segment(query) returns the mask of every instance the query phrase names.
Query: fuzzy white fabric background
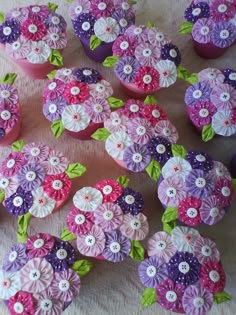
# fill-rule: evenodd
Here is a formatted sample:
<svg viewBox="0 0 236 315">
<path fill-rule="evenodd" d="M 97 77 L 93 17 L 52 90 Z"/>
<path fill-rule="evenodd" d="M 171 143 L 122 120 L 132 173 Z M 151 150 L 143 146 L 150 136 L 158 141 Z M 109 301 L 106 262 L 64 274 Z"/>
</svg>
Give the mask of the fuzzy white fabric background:
<svg viewBox="0 0 236 315">
<path fill-rule="evenodd" d="M 156 195 L 156 184 L 149 179 L 146 174 L 129 174 L 117 166 L 105 153 L 104 144 L 93 141 L 82 142 L 72 138 L 65 133 L 59 141 L 51 135 L 49 123 L 42 114 L 42 90 L 45 80 L 33 80 L 26 77 L 1 51 L 0 56 L 0 77 L 9 72 L 18 72 L 18 77 L 15 83 L 18 89 L 23 110 L 23 118 L 21 136 L 26 142 L 43 141 L 48 145 L 61 151 L 70 158 L 71 162 L 79 161 L 87 167 L 87 173 L 73 182 L 73 191 L 71 197 L 79 189 L 86 185 L 94 185 L 97 181 L 107 178 L 116 178 L 127 173 L 130 177 L 130 185 L 141 192 L 145 199 L 145 207 L 150 223 L 150 236 L 161 229 L 161 215 L 163 211 Z M 137 271 L 138 263 L 130 260 L 117 264 L 99 261 L 91 259 L 94 265 L 94 269 L 82 282 L 81 294 L 73 304 L 65 311 L 64 315 L 85 315 L 89 314 L 104 315 L 151 315 L 155 314 L 167 315 L 172 313 L 163 310 L 156 304 L 144 310 L 140 305 L 140 298 L 144 288 L 138 279 Z M 183 59 L 182 64 L 192 72 L 197 72 L 209 66 L 215 66 L 219 68 L 235 67 L 236 46 L 232 48 L 222 57 L 216 60 L 205 60 L 196 55 L 192 47 L 190 37 L 177 34 L 178 27 L 183 20 L 183 10 L 189 4 L 191 0 L 137 0 L 137 23 L 142 24 L 152 21 L 171 37 L 181 50 Z M 184 94 L 187 84 L 179 80 L 174 86 L 157 94 L 158 104 L 166 110 L 169 116 L 178 129 L 180 136 L 179 142 L 188 149 L 201 149 L 228 165 L 236 146 L 236 138 L 225 139 L 218 137 L 208 144 L 202 142 L 199 135 L 189 122 L 184 105 Z M 204 236 L 212 238 L 217 244 L 221 252 L 222 261 L 227 274 L 227 285 L 226 289 L 233 297 L 232 301 L 219 306 L 214 306 L 208 315 L 232 315 L 236 313 L 236 241 L 236 231 L 235 227 L 236 213 L 233 206 L 222 222 L 212 227 L 203 227 L 199 229 Z M 91 66 L 99 70 L 112 84 L 114 88 L 114 96 L 127 99 L 120 89 L 119 84 L 111 70 L 107 69 L 89 60 L 85 55 L 73 31 L 67 15 L 69 4 L 63 0 L 54 0 L 59 6 L 58 13 L 62 14 L 68 22 L 68 45 L 64 53 L 66 67 L 79 66 Z M 65 223 L 65 217 L 72 205 L 71 198 L 61 210 L 45 220 L 32 219 L 29 231 L 31 235 L 37 232 L 50 232 L 58 237 Z M 0 220 L 0 260 L 11 244 L 15 242 L 16 221 L 1 205 Z M 0 0 L 0 11 L 5 12 L 14 7 L 32 4 L 44 4 L 48 1 L 12 0 Z M 1 161 L 9 152 L 9 148 L 0 148 L 0 155 Z M 5 305 L 0 304 L 0 315 L 8 314 Z"/>
</svg>

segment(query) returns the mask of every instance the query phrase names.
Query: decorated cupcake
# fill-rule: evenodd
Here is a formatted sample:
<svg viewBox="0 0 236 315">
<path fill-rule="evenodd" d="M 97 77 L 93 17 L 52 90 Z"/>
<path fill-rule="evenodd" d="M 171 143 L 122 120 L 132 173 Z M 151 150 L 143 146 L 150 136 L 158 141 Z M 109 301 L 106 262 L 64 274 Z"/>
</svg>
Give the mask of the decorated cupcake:
<svg viewBox="0 0 236 315">
<path fill-rule="evenodd" d="M 8 310 L 7 314 L 14 315 L 20 314 L 29 315 L 38 315 L 45 314 L 60 315 L 78 296 L 80 292 L 81 282 L 80 278 L 86 275 L 92 269 L 92 264 L 86 260 L 76 260 L 77 256 L 75 248 L 71 244 L 49 234 L 39 233 L 28 238 L 24 244 L 14 244 L 5 255 L 3 259 L 2 268 L 0 271 L 0 297 L 5 304 Z"/>
<path fill-rule="evenodd" d="M 122 86 L 125 92 L 131 97 L 140 98 L 144 97 L 148 94 L 152 94 L 162 88 L 166 88 L 174 84 L 177 78 L 178 67 L 181 61 L 181 56 L 178 47 L 173 44 L 169 37 L 158 28 L 149 23 L 148 26 L 142 25 L 138 26 L 132 25 L 120 36 L 114 41 L 112 48 L 113 56 L 107 58 L 103 63 L 104 66 L 110 67 L 114 67 L 114 71 Z"/>
<path fill-rule="evenodd" d="M 184 16 L 186 20 L 181 26 L 179 32 L 183 34 L 191 34 L 195 50 L 202 58 L 218 58 L 230 47 L 236 43 L 236 2 L 227 0 L 193 0 L 189 7 L 185 11 Z"/>
<path fill-rule="evenodd" d="M 81 140 L 89 140 L 91 135 L 99 128 L 103 127 L 103 122 L 108 119 L 111 113 L 111 108 L 115 108 L 120 101 L 112 97 L 113 91 L 111 84 L 103 78 L 97 70 L 91 68 L 86 67 L 82 68 L 62 69 L 52 72 L 47 76 L 50 78 L 45 87 L 43 93 L 43 111 L 44 115 L 51 123 L 51 129 L 55 137 L 59 138 L 65 130 L 72 136 Z"/>
<path fill-rule="evenodd" d="M 112 46 L 117 37 L 124 34 L 129 27 L 135 23 L 135 11 L 132 5 L 133 2 L 136 3 L 135 1 L 121 0 L 122 1 L 116 0 L 74 0 L 69 9 L 69 15 L 72 21 L 73 27 L 76 35 L 79 39 L 88 57 L 97 62 L 103 62 L 106 57 L 112 55 Z"/>
<path fill-rule="evenodd" d="M 67 24 L 63 17 L 56 13 L 57 5 L 52 3 L 48 3 L 48 6 L 44 5 L 33 5 L 25 7 L 15 8 L 11 10 L 4 16 L 0 25 L 0 44 L 10 58 L 30 77 L 38 79 L 43 79 L 56 66 L 63 66 L 62 50 L 67 46 L 67 36 L 66 32 Z"/>
<path fill-rule="evenodd" d="M 14 85 L 13 85 L 16 78 L 16 74 L 12 73 L 10 73 L 1 78 L 0 79 L 0 146 L 4 146 L 8 145 L 12 143 L 19 137 L 21 125 L 21 108 L 19 99 L 18 92 Z"/>
<path fill-rule="evenodd" d="M 138 192 L 128 187 L 129 180 L 126 176 L 122 176 L 115 180 L 108 179 L 98 182 L 94 187 L 85 187 L 77 191 L 73 198 L 73 207 L 67 216 L 66 223 L 66 227 L 63 231 L 61 237 L 64 240 L 69 240 L 76 239 L 77 247 L 79 251 L 82 255 L 109 261 L 116 263 L 124 260 L 129 256 L 136 260 L 144 260 L 144 250 L 140 242 L 145 238 L 149 231 L 149 225 L 146 217 L 143 213 L 144 207 L 144 201 L 142 195 Z"/>
<path fill-rule="evenodd" d="M 174 156 L 168 160 L 161 170 L 161 175 L 157 185 L 157 193 L 160 201 L 165 209 L 165 211 L 162 217 L 162 221 L 167 230 L 175 225 L 177 219 L 188 226 L 197 226 L 201 224 L 212 225 L 223 219 L 234 199 L 235 195 L 234 188 L 235 180 L 231 178 L 229 171 L 221 162 L 213 160 L 207 153 L 193 150 L 188 152 L 181 146 L 176 146 L 172 152 Z"/>
<path fill-rule="evenodd" d="M 231 300 L 230 295 L 224 291 L 226 280 L 226 276 L 220 258 L 220 254 L 214 242 L 207 238 L 202 237 L 197 230 L 188 227 L 180 226 L 175 228 L 168 234 L 163 231 L 155 233 L 148 241 L 147 246 L 147 251 L 148 257 L 138 266 L 138 272 L 141 283 L 146 287 L 142 295 L 142 305 L 146 307 L 156 302 L 166 310 L 182 314 L 193 315 L 204 315 L 208 313 L 214 304 L 222 303 Z"/>
<path fill-rule="evenodd" d="M 50 148 L 42 143 L 31 143 L 26 145 L 22 140 L 15 142 L 12 146 L 12 152 L 2 162 L 0 166 L 0 200 L 3 204 L 9 213 L 18 218 L 18 227 L 17 236 L 19 242 L 24 242 L 27 237 L 27 229 L 32 216 L 38 218 L 45 218 L 64 205 L 70 194 L 72 187 L 72 183 L 71 179 L 82 175 L 87 169 L 79 163 L 69 164 L 69 160 L 60 152 Z"/>
<path fill-rule="evenodd" d="M 178 139 L 178 133 L 175 127 L 169 120 L 166 113 L 158 106 L 155 98 L 148 96 L 143 103 L 139 100 L 131 99 L 125 102 L 120 101 L 117 105 L 122 107 L 111 113 L 109 118 L 104 123 L 104 128 L 98 130 L 91 137 L 100 141 L 105 141 L 105 148 L 108 154 L 122 167 L 133 172 L 139 172 L 146 171 L 150 177 L 156 181 L 159 178 L 161 167 L 168 159 L 172 157 L 172 153 L 171 149 Z"/>
<path fill-rule="evenodd" d="M 202 140 L 206 142 L 212 139 L 216 135 L 228 137 L 236 134 L 236 71 L 231 69 L 220 70 L 213 68 L 208 68 L 201 71 L 197 74 L 195 74 L 195 80 L 191 82 L 194 83 L 186 90 L 185 97 L 185 102 L 187 106 L 187 111 L 190 119 L 194 125 L 202 134 Z"/>
</svg>

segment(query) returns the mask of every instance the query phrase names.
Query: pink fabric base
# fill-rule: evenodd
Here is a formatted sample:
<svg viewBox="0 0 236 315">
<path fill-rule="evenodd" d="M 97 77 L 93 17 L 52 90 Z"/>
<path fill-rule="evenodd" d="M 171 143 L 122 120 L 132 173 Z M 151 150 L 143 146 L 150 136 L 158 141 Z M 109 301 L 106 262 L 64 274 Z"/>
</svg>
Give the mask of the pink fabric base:
<svg viewBox="0 0 236 315">
<path fill-rule="evenodd" d="M 203 128 L 201 127 L 199 127 L 193 123 L 191 119 L 190 120 L 191 107 L 186 105 L 186 108 L 190 121 L 195 128 L 196 128 L 199 133 L 201 133 Z"/>
<path fill-rule="evenodd" d="M 128 170 L 124 161 L 123 160 L 119 160 L 114 158 L 112 158 L 117 164 L 123 168 L 123 169 Z"/>
<path fill-rule="evenodd" d="M 154 93 L 158 91 L 159 90 L 148 91 L 150 92 L 144 92 L 139 89 L 139 87 L 138 89 L 134 83 L 127 83 L 120 81 L 121 86 L 125 94 L 126 94 L 130 97 L 138 99 L 144 98 L 148 95 L 154 94 Z"/>
<path fill-rule="evenodd" d="M 221 48 L 217 47 L 211 43 L 203 44 L 199 43 L 193 39 L 193 45 L 196 52 L 200 57 L 208 59 L 214 59 L 218 58 L 224 54 L 230 47 L 225 48 Z"/>
<path fill-rule="evenodd" d="M 74 132 L 72 131 L 66 130 L 67 133 L 73 137 L 78 139 L 81 140 L 91 140 L 91 136 L 97 129 L 102 128 L 103 128 L 104 124 L 102 123 L 97 123 L 91 122 L 88 127 L 84 130 L 78 132 Z"/>
</svg>

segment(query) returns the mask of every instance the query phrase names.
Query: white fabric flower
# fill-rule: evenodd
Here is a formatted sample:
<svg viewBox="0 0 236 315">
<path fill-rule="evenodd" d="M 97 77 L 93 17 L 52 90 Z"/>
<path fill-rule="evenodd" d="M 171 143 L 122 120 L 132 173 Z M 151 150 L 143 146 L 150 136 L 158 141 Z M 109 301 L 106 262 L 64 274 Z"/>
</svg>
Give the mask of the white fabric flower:
<svg viewBox="0 0 236 315">
<path fill-rule="evenodd" d="M 186 227 L 180 226 L 182 227 L 175 227 L 172 231 L 171 238 L 174 245 L 178 251 L 184 252 L 188 252 L 192 253 L 193 251 L 193 247 L 195 242 L 200 236 L 199 232 L 196 230 L 192 228 Z"/>
<path fill-rule="evenodd" d="M 85 187 L 77 191 L 73 198 L 73 202 L 76 208 L 77 208 L 82 211 L 86 211 L 93 212 L 95 211 L 97 207 L 101 205 L 103 200 L 103 196 L 101 192 L 98 190 L 92 187 Z"/>
<path fill-rule="evenodd" d="M 170 86 L 176 82 L 177 78 L 177 70 L 175 65 L 174 62 L 173 62 L 169 60 L 160 60 L 155 66 L 156 70 L 158 71 L 160 76 L 160 80 L 159 85 L 162 87 L 166 88 Z"/>
<path fill-rule="evenodd" d="M 32 42 L 31 47 L 31 51 L 27 56 L 27 60 L 32 63 L 35 64 L 42 64 L 47 62 L 50 55 L 51 54 L 51 50 L 49 46 L 43 41 L 39 41 L 37 42 Z"/>
<path fill-rule="evenodd" d="M 105 144 L 105 148 L 107 152 L 111 157 L 119 160 L 123 160 L 124 150 L 125 152 L 126 148 L 132 145 L 133 145 L 133 143 L 130 137 L 126 132 L 120 131 L 121 132 L 116 132 L 110 135 L 107 139 Z"/>
<path fill-rule="evenodd" d="M 35 191 L 32 191 L 33 199 L 33 203 L 29 211 L 32 215 L 39 218 L 43 218 L 51 214 L 53 211 L 55 207 L 56 203 L 56 201 L 50 198 L 44 191 L 42 187 L 38 187 Z"/>
<path fill-rule="evenodd" d="M 95 34 L 98 38 L 104 42 L 109 43 L 115 41 L 115 40 L 118 36 L 120 31 L 120 29 L 119 25 L 115 19 L 110 17 L 105 18 L 101 17 L 95 22 L 94 26 L 94 30 Z"/>
<path fill-rule="evenodd" d="M 82 106 L 80 105 L 70 105 L 65 107 L 62 113 L 62 121 L 65 128 L 66 129 L 71 131 L 78 132 L 82 130 L 86 129 L 90 122 L 90 118 L 89 117 L 85 112 Z"/>
<path fill-rule="evenodd" d="M 189 174 L 192 169 L 192 168 L 189 162 L 184 159 L 180 157 L 172 157 L 174 158 L 170 158 L 163 167 L 162 170 L 162 176 L 163 176 L 165 180 L 166 178 L 175 176 L 180 177 L 184 180 L 185 180 L 186 176 Z"/>
<path fill-rule="evenodd" d="M 215 113 L 212 118 L 212 127 L 216 134 L 218 134 L 224 136 L 230 136 L 236 133 L 236 126 L 233 122 L 232 124 L 231 115 L 232 114 L 231 110 L 220 110 Z"/>
<path fill-rule="evenodd" d="M 19 291 L 21 290 L 21 284 L 20 279 L 19 272 L 5 272 L 4 270 L 0 270 L 0 299 L 7 300 L 8 300 L 13 296 Z"/>
</svg>

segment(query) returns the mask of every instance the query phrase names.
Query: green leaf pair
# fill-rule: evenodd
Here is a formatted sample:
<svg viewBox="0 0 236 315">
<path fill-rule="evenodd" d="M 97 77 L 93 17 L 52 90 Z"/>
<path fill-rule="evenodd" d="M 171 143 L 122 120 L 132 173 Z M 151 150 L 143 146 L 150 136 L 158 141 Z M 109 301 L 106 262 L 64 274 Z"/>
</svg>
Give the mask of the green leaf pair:
<svg viewBox="0 0 236 315">
<path fill-rule="evenodd" d="M 81 277 L 82 277 L 88 274 L 91 270 L 93 266 L 91 262 L 87 260 L 83 259 L 85 260 L 79 260 L 74 263 L 71 268 Z"/>
<path fill-rule="evenodd" d="M 166 233 L 171 234 L 171 233 L 173 229 L 176 225 L 176 221 L 178 218 L 178 208 L 168 207 L 165 211 L 163 215 L 162 214 L 163 229 Z"/>
<path fill-rule="evenodd" d="M 15 152 L 20 152 L 23 148 L 25 146 L 25 142 L 22 140 L 17 140 L 19 141 L 15 141 L 11 146 L 12 150 Z"/>
<path fill-rule="evenodd" d="M 143 261 L 144 259 L 144 253 L 145 251 L 143 247 L 139 241 L 133 240 L 131 242 L 131 250 L 129 256 L 133 259 L 139 261 Z"/>
<path fill-rule="evenodd" d="M 15 73 L 9 73 L 7 74 L 3 77 L 0 78 L 0 83 L 3 83 L 12 85 L 14 83 L 17 76 L 17 74 Z"/>
<path fill-rule="evenodd" d="M 187 22 L 189 21 L 184 21 L 181 25 L 179 31 L 177 31 L 181 34 L 191 34 L 192 32 L 193 27 L 193 23 Z"/>
<path fill-rule="evenodd" d="M 70 179 L 71 179 L 82 176 L 86 171 L 87 170 L 86 167 L 79 163 L 73 163 L 69 164 L 65 172 Z"/>
<path fill-rule="evenodd" d="M 57 10 L 58 6 L 57 4 L 49 2 L 48 5 L 49 10 L 53 12 L 55 12 Z"/>
<path fill-rule="evenodd" d="M 5 17 L 3 12 L 0 12 L 0 24 L 1 24 L 5 21 Z"/>
<path fill-rule="evenodd" d="M 147 307 L 157 302 L 157 297 L 156 290 L 153 288 L 146 288 L 143 292 L 141 299 L 141 303 L 143 307 Z"/>
<path fill-rule="evenodd" d="M 161 168 L 160 164 L 156 161 L 155 160 L 151 160 L 151 161 L 147 167 L 145 169 L 150 178 L 154 180 L 154 181 L 158 181 L 161 173 Z"/>
<path fill-rule="evenodd" d="M 147 22 L 147 28 L 152 28 L 156 27 L 155 23 L 149 22 Z"/>
<path fill-rule="evenodd" d="M 52 49 L 51 53 L 48 59 L 48 60 L 50 63 L 51 64 L 59 67 L 63 66 L 63 58 L 59 50 L 55 49 Z"/>
<path fill-rule="evenodd" d="M 144 104 L 148 105 L 153 104 L 157 104 L 157 102 L 156 98 L 152 95 L 149 95 L 145 98 L 144 103 Z"/>
<path fill-rule="evenodd" d="M 194 84 L 198 82 L 199 81 L 198 76 L 198 75 L 199 74 L 195 73 L 190 74 L 187 69 L 182 66 L 178 65 L 180 66 L 177 66 L 177 77 L 184 80 L 189 83 L 192 84 Z"/>
<path fill-rule="evenodd" d="M 102 40 L 99 39 L 96 35 L 92 35 L 90 39 L 90 49 L 93 50 L 94 50 L 102 44 Z"/>
<path fill-rule="evenodd" d="M 62 120 L 55 120 L 51 125 L 51 129 L 53 134 L 57 139 L 61 137 L 61 136 L 65 130 L 64 126 L 62 122 Z"/>
<path fill-rule="evenodd" d="M 48 72 L 47 78 L 48 76 L 48 79 L 52 80 L 53 78 L 54 80 L 57 70 L 52 70 L 49 74 Z"/>
<path fill-rule="evenodd" d="M 64 227 L 61 234 L 60 238 L 64 241 L 71 241 L 76 239 L 76 235 L 72 234 L 66 227 Z"/>
<path fill-rule="evenodd" d="M 19 216 L 18 219 L 17 239 L 17 241 L 20 243 L 25 243 L 28 238 L 28 228 L 32 215 L 33 214 L 29 213 L 29 212 L 24 215 Z"/>
<path fill-rule="evenodd" d="M 205 125 L 202 130 L 202 140 L 205 142 L 207 142 L 211 140 L 215 136 L 215 132 L 212 127 L 211 124 L 207 124 L 209 125 Z"/>
<path fill-rule="evenodd" d="M 128 177 L 126 176 L 121 176 L 117 178 L 116 181 L 124 188 L 128 187 L 129 181 L 130 181 Z"/>
<path fill-rule="evenodd" d="M 113 55 L 115 56 L 110 56 L 106 58 L 103 62 L 103 66 L 108 67 L 114 67 L 118 60 L 120 59 L 119 56 Z"/>
<path fill-rule="evenodd" d="M 232 299 L 230 295 L 226 292 L 225 291 L 215 294 L 214 295 L 214 301 L 216 304 L 220 304 L 231 300 Z"/>
<path fill-rule="evenodd" d="M 117 98 L 113 97 L 108 97 L 108 99 L 107 99 L 109 104 L 111 108 L 116 108 L 114 109 L 120 108 L 124 106 L 124 102 L 121 100 Z"/>
<path fill-rule="evenodd" d="M 186 156 L 187 152 L 185 148 L 183 146 L 175 144 L 172 144 L 171 147 L 172 153 L 174 157 L 180 157 L 184 159 Z"/>
<path fill-rule="evenodd" d="M 91 135 L 91 139 L 92 138 L 99 141 L 106 141 L 106 139 L 112 134 L 105 128 L 100 128 L 98 129 L 97 129 L 95 133 Z"/>
</svg>

